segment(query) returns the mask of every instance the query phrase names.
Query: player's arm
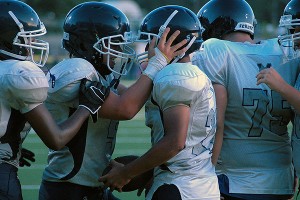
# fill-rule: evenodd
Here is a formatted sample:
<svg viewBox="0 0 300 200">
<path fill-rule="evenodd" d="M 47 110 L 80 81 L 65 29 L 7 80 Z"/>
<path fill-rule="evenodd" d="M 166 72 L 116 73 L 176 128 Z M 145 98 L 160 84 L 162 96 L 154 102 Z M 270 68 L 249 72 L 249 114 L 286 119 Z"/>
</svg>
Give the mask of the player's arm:
<svg viewBox="0 0 300 200">
<path fill-rule="evenodd" d="M 257 79 L 257 85 L 263 83 L 267 84 L 270 88 L 270 89 L 275 91 L 279 93 L 284 98 L 295 108 L 298 113 L 300 113 L 300 91 L 299 91 L 295 88 L 287 83 L 285 81 L 276 70 L 272 67 L 270 67 L 259 72 L 256 77 Z"/>
<path fill-rule="evenodd" d="M 226 107 L 227 107 L 227 92 L 226 88 L 222 85 L 218 84 L 214 84 L 213 86 L 215 91 L 216 100 L 217 116 L 217 126 L 216 130 L 215 139 L 213 147 L 212 158 L 212 162 L 215 166 L 217 164 L 218 158 L 221 151 L 222 144 L 223 140 L 224 124 Z"/>
<path fill-rule="evenodd" d="M 148 51 L 150 57 L 147 68 L 137 81 L 125 91 L 120 95 L 116 95 L 112 91 L 104 103 L 99 113 L 101 117 L 113 119 L 126 120 L 133 118 L 142 107 L 148 98 L 151 92 L 152 88 L 152 82 L 155 75 L 160 70 L 167 65 L 170 60 L 186 51 L 186 48 L 180 49 L 188 41 L 184 40 L 179 43 L 175 45 L 171 46 L 173 42 L 176 38 L 179 35 L 180 31 L 175 31 L 167 41 L 166 38 L 170 30 L 169 28 L 166 28 L 158 43 L 157 48 L 155 48 L 156 41 L 155 37 L 150 43 Z"/>
<path fill-rule="evenodd" d="M 59 125 L 57 125 L 52 116 L 43 103 L 41 104 L 35 108 L 27 113 L 25 115 L 28 121 L 32 127 L 44 143 L 48 147 L 54 150 L 58 150 L 61 148 L 76 135 L 84 121 L 89 117 L 90 113 L 87 109 L 81 107 L 76 110 L 74 114 L 63 123 Z"/>
<path fill-rule="evenodd" d="M 41 104 L 35 107 L 35 108 L 24 114 L 30 124 L 34 130 L 42 140 L 46 146 L 54 150 L 57 150 L 65 146 L 77 133 L 83 124 L 90 114 L 93 114 L 98 111 L 106 97 L 108 95 L 109 89 L 105 88 L 98 82 L 91 82 L 90 86 L 86 87 L 86 79 L 82 80 L 80 85 L 79 100 L 79 108 L 66 120 L 62 123 L 58 125 L 55 121 L 50 113 L 44 104 Z"/>
<path fill-rule="evenodd" d="M 107 175 L 100 177 L 99 181 L 104 182 L 104 184 L 112 190 L 117 189 L 115 190 L 121 191 L 121 188 L 126 184 L 134 177 L 151 169 L 155 167 L 165 163 L 170 159 L 176 155 L 184 148 L 186 139 L 189 121 L 190 115 L 190 108 L 187 106 L 182 105 L 178 106 L 175 106 L 167 109 L 163 112 L 163 116 L 165 133 L 164 137 L 157 143 L 147 152 L 139 158 L 124 166 L 118 165 L 116 162 L 113 167 L 113 168 Z"/>
<path fill-rule="evenodd" d="M 120 83 L 117 88 L 119 96 L 120 95 L 121 95 L 125 93 L 128 88 L 129 87 L 127 87 L 121 83 Z"/>
<path fill-rule="evenodd" d="M 152 89 L 152 80 L 146 76 L 142 75 L 140 78 L 121 95 L 118 95 L 112 92 L 110 92 L 110 93 L 99 112 L 100 116 L 104 118 L 114 119 L 119 120 L 128 120 L 134 117 L 144 104 L 149 96 Z"/>
</svg>

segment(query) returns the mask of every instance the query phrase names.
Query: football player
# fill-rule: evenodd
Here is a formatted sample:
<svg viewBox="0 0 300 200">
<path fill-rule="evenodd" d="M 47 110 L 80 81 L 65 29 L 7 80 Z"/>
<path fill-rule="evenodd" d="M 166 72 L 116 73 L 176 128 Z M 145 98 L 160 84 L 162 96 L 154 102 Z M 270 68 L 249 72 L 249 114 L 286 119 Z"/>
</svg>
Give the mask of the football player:
<svg viewBox="0 0 300 200">
<path fill-rule="evenodd" d="M 106 102 L 102 106 L 99 113 L 95 112 L 91 119 L 86 120 L 79 131 L 78 137 L 74 137 L 65 147 L 58 151 L 49 150 L 48 163 L 44 171 L 39 194 L 39 200 L 63 200 L 101 199 L 108 195 L 110 199 L 115 199 L 111 193 L 103 190 L 97 179 L 102 174 L 104 169 L 108 164 L 114 149 L 119 120 L 130 119 L 140 110 L 149 96 L 152 86 L 152 80 L 157 72 L 166 65 L 168 61 L 185 50 L 175 51 L 187 42 L 184 40 L 177 45 L 171 46 L 173 40 L 180 32 L 175 32 L 167 43 L 164 38 L 154 50 L 155 40 L 150 43 L 151 55 L 156 55 L 149 59 L 149 64 L 138 81 L 128 89 L 123 85 L 118 83 L 120 76 L 125 75 L 135 57 L 135 52 L 132 48 L 133 39 L 128 19 L 123 12 L 109 4 L 98 2 L 86 2 L 76 6 L 70 10 L 65 19 L 63 27 L 64 31 L 62 45 L 70 53 L 70 59 L 65 59 L 50 69 L 47 75 L 50 84 L 47 101 L 47 106 L 59 123 L 74 112 L 78 105 L 78 92 L 81 79 L 86 78 L 86 82 L 98 81 L 111 90 Z M 162 37 L 165 38 L 169 31 L 167 28 Z"/>
<path fill-rule="evenodd" d="M 146 116 L 146 125 L 151 128 L 151 132 L 152 148 L 148 150 L 145 154 L 126 165 L 122 165 L 112 160 L 112 168 L 109 173 L 99 178 L 99 180 L 112 190 L 122 191 L 122 187 L 136 176 L 150 169 L 154 168 L 154 176 L 153 183 L 146 197 L 147 200 L 151 199 L 156 200 L 161 199 L 168 200 L 191 199 L 204 199 L 219 200 L 220 196 L 218 186 L 217 178 L 214 167 L 211 161 L 211 154 L 215 132 L 216 119 L 215 118 L 216 112 L 214 91 L 211 83 L 207 76 L 196 66 L 191 64 L 189 55 L 193 52 L 199 49 L 202 41 L 201 35 L 202 27 L 197 17 L 193 12 L 186 8 L 180 6 L 170 5 L 157 8 L 146 15 L 141 24 L 139 40 L 147 40 L 153 37 L 160 37 L 161 32 L 168 26 L 171 30 L 180 29 L 177 43 L 181 38 L 185 38 L 189 41 L 186 45 L 187 51 L 171 60 L 171 64 L 168 65 L 157 74 L 153 82 L 153 87 L 151 95 L 145 106 Z"/>
<path fill-rule="evenodd" d="M 46 34 L 46 29 L 36 12 L 28 5 L 20 1 L 8 0 L 2 0 L 0 3 L 0 61 L 0 95 L 0 172 L 0 199 L 8 199 L 21 200 L 22 198 L 20 183 L 17 174 L 22 143 L 29 131 L 31 127 L 48 147 L 56 150 L 62 147 L 77 133 L 81 126 L 90 114 L 89 110 L 93 111 L 99 109 L 108 93 L 106 88 L 102 88 L 97 82 L 93 82 L 91 87 L 87 87 L 82 84 L 82 89 L 79 102 L 80 108 L 76 110 L 70 118 L 63 121 L 58 125 L 54 120 L 49 112 L 43 103 L 47 97 L 48 83 L 47 79 L 43 71 L 38 67 L 43 67 L 47 59 L 49 48 L 48 43 L 38 38 Z"/>
<path fill-rule="evenodd" d="M 216 141 L 214 146 L 213 159 L 218 176 L 221 195 L 227 199 L 243 199 L 247 200 L 268 199 L 287 199 L 293 196 L 294 171 L 292 163 L 292 154 L 289 135 L 287 127 L 293 115 L 290 105 L 283 97 L 263 84 L 257 86 L 255 77 L 260 70 L 273 66 L 289 84 L 294 84 L 300 68 L 295 60 L 287 62 L 276 38 L 255 43 L 253 39 L 256 22 L 253 10 L 245 0 L 211 0 L 204 5 L 197 14 L 204 28 L 203 37 L 205 41 L 200 51 L 193 56 L 192 62 L 201 68 L 212 81 L 214 86 L 218 111 Z"/>
<path fill-rule="evenodd" d="M 265 83 L 273 90 L 279 93 L 292 105 L 295 112 L 292 135 L 292 142 L 293 162 L 295 169 L 296 175 L 299 179 L 300 175 L 300 161 L 299 157 L 300 149 L 300 131 L 299 127 L 300 121 L 300 103 L 300 78 L 299 74 L 296 82 L 294 87 L 287 83 L 273 67 L 266 69 L 262 70 L 257 76 L 257 84 Z M 285 28 L 286 31 L 285 34 L 279 36 L 279 41 L 281 46 L 286 54 L 287 59 L 299 59 L 299 53 L 300 31 L 300 0 L 291 0 L 286 6 L 282 15 L 279 26 Z"/>
</svg>

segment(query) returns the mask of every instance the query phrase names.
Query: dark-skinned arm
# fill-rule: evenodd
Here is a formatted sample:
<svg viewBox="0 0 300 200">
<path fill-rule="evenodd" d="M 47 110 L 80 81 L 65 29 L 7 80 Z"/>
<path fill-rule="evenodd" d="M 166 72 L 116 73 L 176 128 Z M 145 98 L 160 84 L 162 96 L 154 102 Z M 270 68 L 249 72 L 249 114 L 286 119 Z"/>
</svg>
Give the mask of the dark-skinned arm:
<svg viewBox="0 0 300 200">
<path fill-rule="evenodd" d="M 41 104 L 35 108 L 27 113 L 24 114 L 30 124 L 34 130 L 45 144 L 48 147 L 54 150 L 58 150 L 65 146 L 65 144 L 69 142 L 76 134 L 79 130 L 84 121 L 89 117 L 90 113 L 88 110 L 82 107 L 79 107 L 72 116 L 62 123 L 58 125 L 57 124 L 50 113 L 47 109 L 44 104 Z"/>
</svg>

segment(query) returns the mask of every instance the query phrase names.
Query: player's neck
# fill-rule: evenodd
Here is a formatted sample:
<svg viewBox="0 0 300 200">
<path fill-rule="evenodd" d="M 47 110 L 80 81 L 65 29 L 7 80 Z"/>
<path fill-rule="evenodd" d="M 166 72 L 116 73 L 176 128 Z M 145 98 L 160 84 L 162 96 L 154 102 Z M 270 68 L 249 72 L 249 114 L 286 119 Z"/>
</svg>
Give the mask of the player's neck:
<svg viewBox="0 0 300 200">
<path fill-rule="evenodd" d="M 246 42 L 255 43 L 251 38 L 249 34 L 240 32 L 235 32 L 228 34 L 224 36 L 223 37 L 224 40 L 226 40 L 234 42 Z"/>
<path fill-rule="evenodd" d="M 183 63 L 187 63 L 190 62 L 190 57 L 186 55 L 187 56 L 185 56 L 181 59 L 177 62 Z"/>
</svg>

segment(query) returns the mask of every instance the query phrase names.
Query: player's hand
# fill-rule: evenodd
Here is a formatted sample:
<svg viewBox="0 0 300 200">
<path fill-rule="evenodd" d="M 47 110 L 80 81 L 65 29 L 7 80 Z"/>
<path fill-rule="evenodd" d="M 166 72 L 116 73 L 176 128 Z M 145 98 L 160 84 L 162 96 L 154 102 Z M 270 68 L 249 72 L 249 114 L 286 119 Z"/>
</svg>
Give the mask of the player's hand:
<svg viewBox="0 0 300 200">
<path fill-rule="evenodd" d="M 106 175 L 102 176 L 98 179 L 99 182 L 103 182 L 106 187 L 110 188 L 110 191 L 117 190 L 118 192 L 122 192 L 122 190 L 123 186 L 130 182 L 131 179 L 125 174 L 123 169 L 124 165 L 114 160 L 111 160 L 110 165 L 112 168 Z"/>
<path fill-rule="evenodd" d="M 97 115 L 98 110 L 99 110 L 110 92 L 110 88 L 108 87 L 103 86 L 100 82 L 94 81 L 93 81 L 89 84 L 87 84 L 87 79 L 85 78 L 81 80 L 79 96 L 79 106 L 81 106 L 85 108 L 90 111 L 90 113 L 94 115 L 95 114 Z"/>
<path fill-rule="evenodd" d="M 21 156 L 19 160 L 19 166 L 22 167 L 26 166 L 30 167 L 31 165 L 30 161 L 31 162 L 35 162 L 35 154 L 31 151 L 27 149 L 23 148 L 21 150 Z"/>
<path fill-rule="evenodd" d="M 172 46 L 171 46 L 174 41 L 180 33 L 180 31 L 178 30 L 173 33 L 166 42 L 166 39 L 170 31 L 170 28 L 166 28 L 161 37 L 158 43 L 156 48 L 163 54 L 168 63 L 175 57 L 180 55 L 186 52 L 187 51 L 186 47 L 181 49 L 179 49 L 187 43 L 187 40 L 185 39 L 178 43 Z M 151 41 L 153 43 L 149 45 L 148 57 L 149 59 L 157 53 L 153 51 L 153 50 L 155 46 L 155 39 Z"/>
<path fill-rule="evenodd" d="M 270 89 L 275 91 L 280 92 L 280 90 L 284 87 L 281 87 L 285 84 L 287 84 L 277 71 L 272 67 L 261 70 L 256 76 L 257 80 L 257 85 L 263 83 L 267 84 Z"/>
<path fill-rule="evenodd" d="M 166 40 L 167 36 L 170 31 L 170 28 L 166 28 L 163 33 L 160 39 L 159 40 L 157 47 L 155 47 L 156 42 L 157 38 L 155 37 L 152 39 L 149 45 L 148 53 L 148 57 L 149 59 L 147 67 L 143 73 L 153 80 L 157 72 L 158 72 L 162 69 L 175 57 L 183 54 L 187 49 L 185 48 L 179 49 L 187 43 L 187 40 L 185 39 L 178 43 L 172 46 L 171 46 L 174 41 L 180 33 L 179 29 L 173 33 L 169 38 L 166 42 Z"/>
</svg>

